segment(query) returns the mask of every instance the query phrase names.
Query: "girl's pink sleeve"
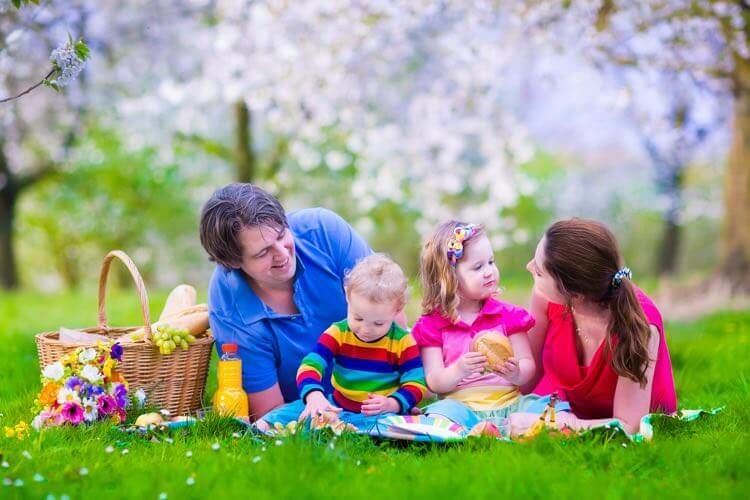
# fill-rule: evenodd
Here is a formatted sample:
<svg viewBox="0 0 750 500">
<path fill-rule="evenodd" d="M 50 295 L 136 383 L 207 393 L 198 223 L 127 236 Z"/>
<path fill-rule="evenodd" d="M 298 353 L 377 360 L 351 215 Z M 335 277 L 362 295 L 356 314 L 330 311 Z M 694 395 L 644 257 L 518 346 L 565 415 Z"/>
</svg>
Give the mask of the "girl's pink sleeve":
<svg viewBox="0 0 750 500">
<path fill-rule="evenodd" d="M 529 330 L 535 325 L 536 321 L 528 311 L 521 307 L 515 306 L 502 316 L 503 317 L 505 324 L 506 335 L 510 335 L 527 332 Z"/>
<path fill-rule="evenodd" d="M 430 324 L 429 318 L 422 315 L 412 328 L 411 333 L 419 347 L 442 347 L 442 337 L 441 332 Z"/>
</svg>

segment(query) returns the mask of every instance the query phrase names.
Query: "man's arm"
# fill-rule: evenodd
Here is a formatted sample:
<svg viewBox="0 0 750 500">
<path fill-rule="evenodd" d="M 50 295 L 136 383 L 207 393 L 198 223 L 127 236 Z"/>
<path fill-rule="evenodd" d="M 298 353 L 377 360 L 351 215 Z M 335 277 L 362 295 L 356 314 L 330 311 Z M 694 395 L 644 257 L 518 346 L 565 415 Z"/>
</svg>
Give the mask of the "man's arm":
<svg viewBox="0 0 750 500">
<path fill-rule="evenodd" d="M 229 320 L 212 312 L 209 316 L 210 325 L 216 339 L 217 352 L 221 353 L 221 345 L 227 342 L 235 342 L 239 343 L 239 355 L 242 362 L 242 385 L 248 396 L 248 400 L 251 420 L 257 420 L 268 412 L 284 403 L 277 378 L 275 357 L 270 338 L 256 333 L 250 341 L 237 342 L 241 327 L 233 323 Z"/>
<path fill-rule="evenodd" d="M 250 411 L 250 420 L 255 421 L 267 414 L 270 411 L 285 403 L 280 390 L 279 384 L 275 383 L 272 387 L 258 392 L 248 393 L 248 399 Z"/>
</svg>

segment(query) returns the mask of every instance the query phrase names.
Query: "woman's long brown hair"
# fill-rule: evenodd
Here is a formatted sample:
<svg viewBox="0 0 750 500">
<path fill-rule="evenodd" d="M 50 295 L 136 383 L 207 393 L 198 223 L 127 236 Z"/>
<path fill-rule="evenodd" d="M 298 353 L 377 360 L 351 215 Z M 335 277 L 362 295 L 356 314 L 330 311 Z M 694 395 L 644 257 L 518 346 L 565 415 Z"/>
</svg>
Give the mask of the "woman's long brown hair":
<svg viewBox="0 0 750 500">
<path fill-rule="evenodd" d="M 612 280 L 615 274 L 623 265 L 615 237 L 605 225 L 593 220 L 574 218 L 554 223 L 545 234 L 545 267 L 555 280 L 562 295 L 567 298 L 570 307 L 573 295 L 580 295 L 609 309 L 611 314 L 606 340 L 612 356 L 613 369 L 616 373 L 639 383 L 643 388 L 646 383 L 645 373 L 648 365 L 648 343 L 650 328 L 633 286 L 629 279 L 623 279 L 619 286 L 614 286 Z"/>
</svg>

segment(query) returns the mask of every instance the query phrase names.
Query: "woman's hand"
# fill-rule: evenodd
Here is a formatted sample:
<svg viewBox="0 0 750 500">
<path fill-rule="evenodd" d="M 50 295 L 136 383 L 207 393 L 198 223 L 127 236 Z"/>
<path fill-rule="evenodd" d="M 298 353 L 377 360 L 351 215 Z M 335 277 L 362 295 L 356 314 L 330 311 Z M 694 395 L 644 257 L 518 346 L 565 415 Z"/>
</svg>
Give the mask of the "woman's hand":
<svg viewBox="0 0 750 500">
<path fill-rule="evenodd" d="M 384 413 L 399 413 L 401 410 L 400 405 L 397 400 L 393 398 L 375 394 L 368 394 L 369 398 L 362 403 L 361 409 L 361 413 L 368 416 L 378 415 Z"/>
<path fill-rule="evenodd" d="M 511 414 L 507 420 L 508 431 L 512 437 L 517 437 L 526 434 L 531 426 L 538 422 L 541 416 L 541 414 L 517 412 Z M 577 418 L 573 413 L 567 412 L 556 412 L 555 424 L 558 429 L 567 428 L 574 430 L 578 430 L 581 426 Z M 602 419 L 600 423 L 609 423 L 613 419 Z"/>
<path fill-rule="evenodd" d="M 471 351 L 462 355 L 453 365 L 454 369 L 458 372 L 460 379 L 473 374 L 481 374 L 487 367 L 487 360 L 486 356 L 477 352 Z"/>
<path fill-rule="evenodd" d="M 309 418 L 318 416 L 328 412 L 334 412 L 338 413 L 342 411 L 342 409 L 331 404 L 322 392 L 316 390 L 308 394 L 306 398 L 306 405 L 298 420 L 301 422 Z"/>
<path fill-rule="evenodd" d="M 507 422 L 508 430 L 512 438 L 525 434 L 530 427 L 539 420 L 540 414 L 517 412 L 511 414 L 508 418 Z"/>
</svg>

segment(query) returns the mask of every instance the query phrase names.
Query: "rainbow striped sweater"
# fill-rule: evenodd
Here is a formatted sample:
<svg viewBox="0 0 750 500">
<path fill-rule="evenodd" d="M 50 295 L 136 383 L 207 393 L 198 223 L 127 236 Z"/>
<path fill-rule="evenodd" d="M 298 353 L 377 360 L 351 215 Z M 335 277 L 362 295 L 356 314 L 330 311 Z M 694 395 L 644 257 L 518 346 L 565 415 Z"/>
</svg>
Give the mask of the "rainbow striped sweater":
<svg viewBox="0 0 750 500">
<path fill-rule="evenodd" d="M 399 402 L 402 412 L 406 412 L 418 403 L 425 395 L 427 389 L 419 349 L 411 334 L 394 323 L 386 335 L 377 340 L 369 342 L 362 341 L 349 329 L 347 320 L 332 324 L 321 336 L 314 350 L 304 357 L 298 370 L 296 379 L 300 397 L 303 401 L 310 392 L 315 390 L 324 391 L 321 381 L 327 367 L 333 362 L 332 379 L 334 401 L 343 409 L 352 412 L 361 412 L 361 403 L 367 399 L 370 393 L 393 397 Z"/>
</svg>

